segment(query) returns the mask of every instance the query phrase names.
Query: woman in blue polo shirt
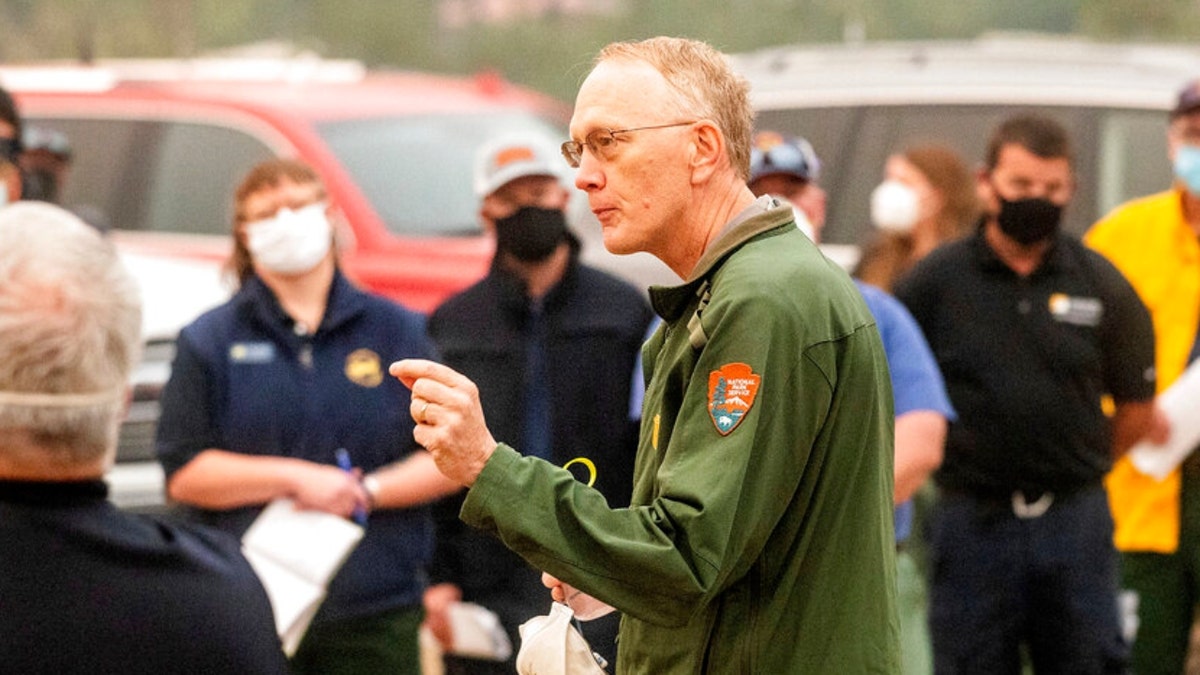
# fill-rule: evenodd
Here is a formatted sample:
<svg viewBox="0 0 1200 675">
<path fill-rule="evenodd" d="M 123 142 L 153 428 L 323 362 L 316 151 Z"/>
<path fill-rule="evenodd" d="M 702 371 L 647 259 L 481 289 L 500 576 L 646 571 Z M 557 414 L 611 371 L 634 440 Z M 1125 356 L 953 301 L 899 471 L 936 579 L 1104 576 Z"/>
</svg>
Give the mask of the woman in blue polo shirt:
<svg viewBox="0 0 1200 675">
<path fill-rule="evenodd" d="M 432 355 L 421 317 L 387 300 L 367 294 L 350 283 L 338 269 L 325 189 L 312 168 L 293 160 L 272 160 L 253 168 L 236 191 L 232 267 L 240 288 L 229 302 L 205 314 L 181 331 L 170 379 L 163 394 L 156 450 L 166 473 L 168 495 L 200 520 L 240 536 L 267 502 L 286 496 L 302 507 L 347 516 L 369 514 L 363 540 L 330 584 L 328 595 L 292 661 L 293 673 L 419 673 L 417 638 L 426 565 L 432 550 L 432 525 L 426 503 L 458 488 L 440 475 L 429 455 L 412 441 L 408 391 L 393 378 L 384 377 L 386 365 L 400 358 Z M 337 466 L 337 450 L 346 449 L 357 472 Z"/>
</svg>

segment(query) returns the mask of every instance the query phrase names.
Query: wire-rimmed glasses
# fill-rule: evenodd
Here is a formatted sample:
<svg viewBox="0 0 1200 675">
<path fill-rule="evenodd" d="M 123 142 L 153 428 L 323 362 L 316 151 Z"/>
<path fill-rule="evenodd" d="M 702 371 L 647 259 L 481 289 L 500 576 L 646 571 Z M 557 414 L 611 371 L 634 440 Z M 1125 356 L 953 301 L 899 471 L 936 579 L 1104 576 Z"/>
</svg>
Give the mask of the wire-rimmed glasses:
<svg viewBox="0 0 1200 675">
<path fill-rule="evenodd" d="M 593 155 L 605 160 L 611 159 L 612 154 L 619 140 L 616 135 L 639 131 L 670 128 L 694 124 L 695 121 L 673 123 L 615 130 L 609 129 L 596 129 L 588 133 L 582 142 L 571 140 L 564 142 L 561 147 L 562 154 L 572 168 L 579 168 L 584 148 L 588 149 Z"/>
</svg>

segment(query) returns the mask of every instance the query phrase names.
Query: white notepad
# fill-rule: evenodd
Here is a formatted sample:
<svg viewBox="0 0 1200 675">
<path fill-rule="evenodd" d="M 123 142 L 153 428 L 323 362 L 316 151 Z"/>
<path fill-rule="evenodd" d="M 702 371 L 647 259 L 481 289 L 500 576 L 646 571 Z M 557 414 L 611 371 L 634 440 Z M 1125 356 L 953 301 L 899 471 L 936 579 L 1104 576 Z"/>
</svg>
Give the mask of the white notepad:
<svg viewBox="0 0 1200 675">
<path fill-rule="evenodd" d="M 1156 445 L 1143 441 L 1138 443 L 1129 451 L 1131 462 L 1138 471 L 1159 480 L 1166 478 L 1200 443 L 1200 360 L 1197 360 L 1167 389 L 1158 396 L 1157 403 L 1168 419 L 1170 426 L 1170 438 L 1165 445 Z"/>
<path fill-rule="evenodd" d="M 328 584 L 364 535 L 364 529 L 348 520 L 332 514 L 310 510 L 298 510 L 290 499 L 278 499 L 268 505 L 242 537 L 242 551 L 258 575 L 270 599 L 278 632 L 286 654 L 292 656 L 325 597 Z"/>
</svg>

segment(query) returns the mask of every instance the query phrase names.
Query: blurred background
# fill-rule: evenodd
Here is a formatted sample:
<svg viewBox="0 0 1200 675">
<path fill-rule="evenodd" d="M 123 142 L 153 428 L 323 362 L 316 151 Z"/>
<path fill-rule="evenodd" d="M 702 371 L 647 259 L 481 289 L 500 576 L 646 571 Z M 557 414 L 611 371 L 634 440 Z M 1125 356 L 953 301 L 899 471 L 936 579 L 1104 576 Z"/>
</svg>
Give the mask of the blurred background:
<svg viewBox="0 0 1200 675">
<path fill-rule="evenodd" d="M 135 377 L 134 404 L 122 431 L 117 468 L 109 475 L 114 501 L 126 509 L 164 509 L 161 471 L 152 454 L 159 394 L 168 374 L 177 328 L 228 296 L 218 269 L 229 248 L 229 194 L 249 165 L 273 155 L 298 156 L 316 165 L 346 216 L 343 264 L 365 286 L 424 312 L 481 276 L 490 261 L 492 244 L 477 227 L 470 161 L 480 143 L 502 131 L 536 129 L 564 139 L 573 97 L 599 48 L 612 41 L 671 35 L 701 39 L 728 53 L 750 82 L 760 127 L 809 137 L 822 159 L 821 183 L 830 196 L 825 253 L 849 268 L 857 259 L 860 242 L 871 235 L 867 201 L 891 152 L 921 140 L 945 143 L 975 168 L 990 128 L 1011 112 L 1030 108 L 1053 115 L 1069 128 L 1078 148 L 1079 193 L 1068 214 L 1068 230 L 1078 234 L 1114 205 L 1170 184 L 1164 137 L 1166 115 L 1182 82 L 1200 75 L 1200 0 L 512 0 L 0 0 L 0 84 L 13 91 L 32 132 L 25 144 L 51 153 L 64 167 L 50 195 L 112 235 L 142 283 L 147 302 L 146 359 Z M 586 259 L 641 286 L 676 279 L 649 255 L 618 257 L 605 254 L 584 202 L 577 220 Z M 232 74 L 173 66 L 213 59 L 234 64 Z M 55 70 L 102 71 L 73 73 L 74 79 L 56 79 Z M 391 71 L 437 73 L 438 79 L 401 75 Z M 96 64 L 96 69 L 34 68 Z"/>
<path fill-rule="evenodd" d="M 190 57 L 235 49 L 312 51 L 324 57 L 358 59 L 373 68 L 403 68 L 464 74 L 495 68 L 508 79 L 569 100 L 596 50 L 606 42 L 665 34 L 703 39 L 728 52 L 748 51 L 772 45 L 972 37 L 995 31 L 1027 31 L 1076 35 L 1104 41 L 1188 41 L 1200 32 L 1200 3 L 1195 0 L 1158 0 L 1142 3 L 1125 0 L 342 0 L 0 0 L 0 62 L 63 59 Z"/>
</svg>

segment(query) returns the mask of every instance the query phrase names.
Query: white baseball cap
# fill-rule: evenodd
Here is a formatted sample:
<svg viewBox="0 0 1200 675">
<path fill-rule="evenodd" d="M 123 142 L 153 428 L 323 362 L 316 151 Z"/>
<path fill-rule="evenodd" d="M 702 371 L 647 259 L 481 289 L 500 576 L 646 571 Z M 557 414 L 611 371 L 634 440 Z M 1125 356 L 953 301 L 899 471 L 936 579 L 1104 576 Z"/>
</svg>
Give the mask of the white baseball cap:
<svg viewBox="0 0 1200 675">
<path fill-rule="evenodd" d="M 536 133 L 522 133 L 503 136 L 485 144 L 477 153 L 473 185 L 477 197 L 482 198 L 494 192 L 504 185 L 516 179 L 529 176 L 550 176 L 562 181 L 562 165 L 565 166 L 560 154 L 549 139 Z"/>
</svg>

